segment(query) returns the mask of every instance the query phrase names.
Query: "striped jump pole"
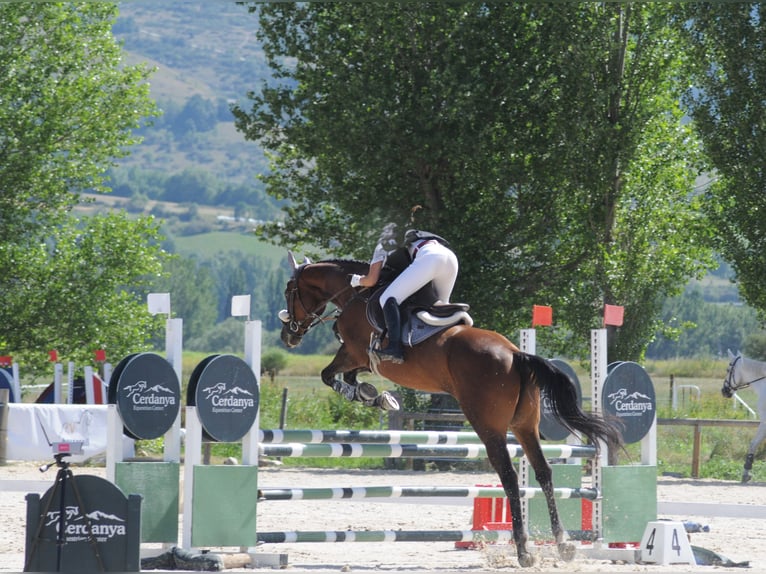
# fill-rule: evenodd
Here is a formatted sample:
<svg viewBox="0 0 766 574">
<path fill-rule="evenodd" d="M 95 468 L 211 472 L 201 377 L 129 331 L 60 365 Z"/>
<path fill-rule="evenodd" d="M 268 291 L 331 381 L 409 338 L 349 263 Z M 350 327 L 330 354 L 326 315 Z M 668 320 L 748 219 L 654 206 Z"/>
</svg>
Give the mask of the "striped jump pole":
<svg viewBox="0 0 766 574">
<path fill-rule="evenodd" d="M 306 488 L 267 488 L 259 489 L 258 495 L 260 500 L 272 501 L 277 500 L 345 500 L 376 498 L 505 498 L 506 495 L 502 487 L 487 487 L 481 486 L 469 487 L 370 486 L 366 487 Z M 598 498 L 598 491 L 590 488 L 562 488 L 554 488 L 554 494 L 557 498 L 570 499 L 576 498 L 594 500 Z M 542 489 L 538 488 L 525 487 L 520 489 L 520 496 L 526 499 L 543 496 Z"/>
<path fill-rule="evenodd" d="M 259 430 L 259 442 L 270 444 L 299 443 L 315 444 L 320 443 L 350 443 L 411 444 L 440 444 L 447 445 L 482 444 L 480 439 L 476 433 L 467 431 L 397 431 L 335 430 L 289 429 L 285 430 L 275 429 Z M 516 439 L 512 433 L 507 433 L 507 443 L 517 443 Z"/>
<path fill-rule="evenodd" d="M 369 531 L 303 531 L 261 532 L 257 534 L 258 543 L 293 543 L 316 542 L 478 542 L 511 542 L 513 534 L 510 530 L 455 530 L 435 531 L 371 530 Z"/>
<path fill-rule="evenodd" d="M 465 458 L 469 459 L 486 457 L 485 447 L 481 445 L 443 445 L 338 443 L 332 444 L 263 444 L 259 446 L 261 455 L 276 457 L 351 457 L 416 458 Z M 587 445 L 543 445 L 542 450 L 546 458 L 593 458 L 595 454 L 595 447 Z M 511 457 L 516 458 L 523 456 L 524 452 L 520 445 L 508 445 L 508 450 Z"/>
<path fill-rule="evenodd" d="M 509 530 L 439 530 L 431 531 L 379 530 L 368 531 L 299 531 L 261 532 L 257 534 L 258 542 L 275 544 L 286 543 L 305 543 L 312 542 L 316 543 L 337 542 L 449 542 L 474 544 L 504 542 L 509 543 L 513 541 L 513 532 Z M 570 540 L 592 540 L 592 533 L 585 531 L 569 531 Z"/>
</svg>

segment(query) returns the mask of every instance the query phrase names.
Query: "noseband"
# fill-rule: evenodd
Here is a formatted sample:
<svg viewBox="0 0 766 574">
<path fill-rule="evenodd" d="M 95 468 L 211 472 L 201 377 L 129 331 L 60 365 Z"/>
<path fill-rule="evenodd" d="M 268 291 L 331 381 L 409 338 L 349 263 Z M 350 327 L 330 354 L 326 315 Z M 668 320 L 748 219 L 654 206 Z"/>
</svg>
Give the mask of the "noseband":
<svg viewBox="0 0 766 574">
<path fill-rule="evenodd" d="M 294 281 L 294 287 L 287 293 L 287 305 L 288 319 L 285 323 L 290 333 L 300 338 L 304 337 L 313 327 L 325 321 L 321 314 L 326 306 L 326 302 L 321 303 L 311 311 L 308 310 L 302 300 L 298 286 L 297 272 Z M 294 318 L 295 304 L 296 300 L 305 314 L 303 321 L 297 322 Z"/>
</svg>

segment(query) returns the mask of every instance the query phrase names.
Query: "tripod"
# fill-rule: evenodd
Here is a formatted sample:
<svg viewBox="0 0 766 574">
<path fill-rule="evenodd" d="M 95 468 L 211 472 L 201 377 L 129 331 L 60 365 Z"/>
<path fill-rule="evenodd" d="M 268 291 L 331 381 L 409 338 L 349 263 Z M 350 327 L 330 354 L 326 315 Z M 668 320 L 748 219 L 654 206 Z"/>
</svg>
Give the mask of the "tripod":
<svg viewBox="0 0 766 574">
<path fill-rule="evenodd" d="M 67 542 L 66 538 L 67 514 L 66 496 L 68 485 L 71 485 L 79 511 L 84 517 L 87 527 L 87 536 L 99 566 L 100 571 L 105 571 L 104 565 L 98 550 L 98 545 L 93 535 L 93 530 L 91 521 L 86 510 L 76 482 L 72 473 L 69 462 L 63 459 L 71 453 L 58 453 L 54 455 L 55 461 L 44 465 L 39 468 L 40 472 L 45 472 L 55 465 L 59 468 L 52 491 L 45 506 L 41 511 L 38 525 L 33 543 L 25 569 L 27 571 L 38 547 L 43 529 L 46 525 L 46 518 L 57 493 L 59 497 L 59 505 L 57 521 L 56 554 L 56 571 L 61 572 L 63 547 Z"/>
</svg>

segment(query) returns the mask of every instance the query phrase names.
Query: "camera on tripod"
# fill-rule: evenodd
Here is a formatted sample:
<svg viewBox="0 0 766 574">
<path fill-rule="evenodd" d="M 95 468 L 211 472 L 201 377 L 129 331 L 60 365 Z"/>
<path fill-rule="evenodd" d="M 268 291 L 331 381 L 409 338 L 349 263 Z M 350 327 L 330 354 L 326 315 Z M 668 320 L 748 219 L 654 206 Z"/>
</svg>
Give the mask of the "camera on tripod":
<svg viewBox="0 0 766 574">
<path fill-rule="evenodd" d="M 73 476 L 68 459 L 69 455 L 82 453 L 82 442 L 60 442 L 51 444 L 54 454 L 54 461 L 39 467 L 40 472 L 44 472 L 55 466 L 58 470 L 54 483 L 41 498 L 37 493 L 27 494 L 27 543 L 24 572 L 66 572 L 81 574 L 116 571 L 123 572 L 140 572 L 140 518 L 141 496 L 132 494 L 127 496 L 115 485 L 101 477 L 90 475 Z"/>
<path fill-rule="evenodd" d="M 60 442 L 51 442 L 52 451 L 54 455 L 59 454 L 63 454 L 78 455 L 83 454 L 83 441 L 60 441 Z"/>
</svg>

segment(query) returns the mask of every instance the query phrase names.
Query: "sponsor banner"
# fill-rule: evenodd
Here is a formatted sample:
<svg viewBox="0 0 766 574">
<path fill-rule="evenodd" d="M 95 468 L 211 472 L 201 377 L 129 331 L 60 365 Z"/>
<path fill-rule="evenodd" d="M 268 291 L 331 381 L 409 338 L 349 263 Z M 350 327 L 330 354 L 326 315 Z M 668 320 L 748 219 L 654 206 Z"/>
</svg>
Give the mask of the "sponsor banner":
<svg viewBox="0 0 766 574">
<path fill-rule="evenodd" d="M 208 440 L 223 442 L 235 442 L 245 436 L 255 422 L 259 404 L 259 393 L 258 382 L 251 368 L 241 359 L 232 355 L 212 355 L 200 362 L 192 373 L 187 391 L 187 405 L 196 407 L 203 429 L 203 437 Z"/>
<path fill-rule="evenodd" d="M 628 444 L 640 441 L 649 431 L 655 419 L 656 413 L 656 397 L 653 382 L 644 368 L 634 362 L 618 362 L 609 366 L 607 375 L 602 392 L 602 405 L 605 413 L 615 417 L 619 420 L 624 442 Z"/>
<path fill-rule="evenodd" d="M 116 404 L 123 422 L 125 434 L 135 439 L 154 439 L 162 436 L 172 427 L 180 410 L 180 385 L 175 371 L 168 361 L 155 353 L 137 353 L 129 356 L 122 360 L 115 369 L 111 378 L 108 396 L 109 404 Z"/>
</svg>

